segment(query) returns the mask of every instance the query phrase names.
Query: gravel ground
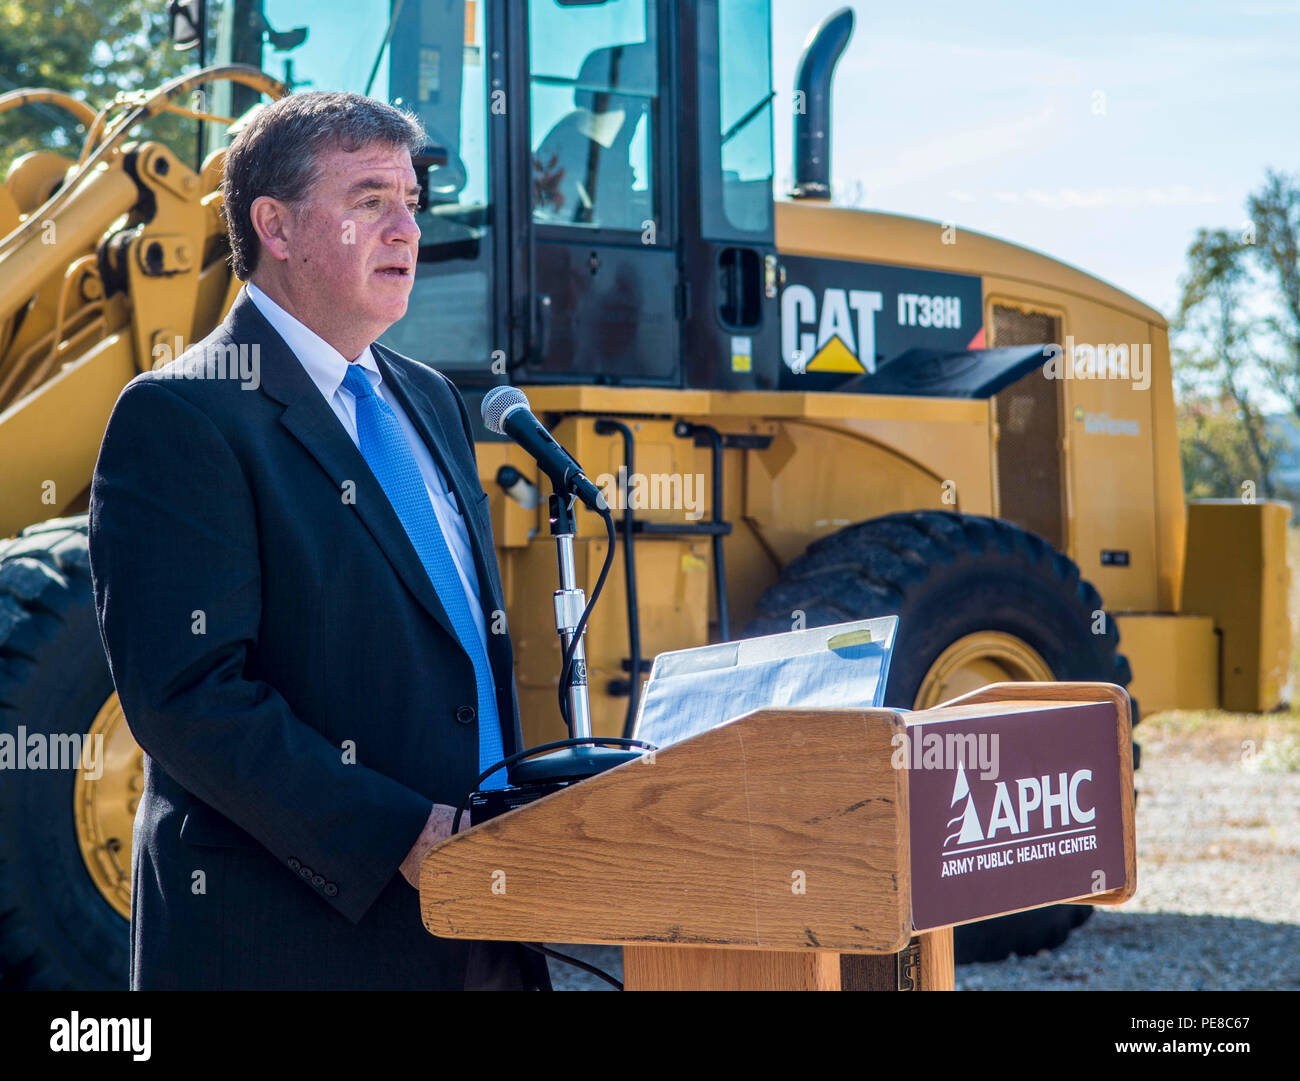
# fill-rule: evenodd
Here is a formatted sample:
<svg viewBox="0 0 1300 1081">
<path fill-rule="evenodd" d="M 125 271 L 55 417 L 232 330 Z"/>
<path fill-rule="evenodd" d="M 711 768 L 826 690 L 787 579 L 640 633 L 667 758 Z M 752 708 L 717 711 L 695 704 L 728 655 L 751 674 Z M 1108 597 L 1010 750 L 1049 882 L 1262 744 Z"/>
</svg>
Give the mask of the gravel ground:
<svg viewBox="0 0 1300 1081">
<path fill-rule="evenodd" d="M 1154 716 L 1137 729 L 1143 748 L 1142 767 L 1137 774 L 1138 893 L 1121 908 L 1101 909 L 1059 950 L 997 964 L 960 966 L 956 978 L 959 989 L 1014 989 L 1215 990 L 1300 988 L 1300 773 L 1261 771 L 1257 766 L 1286 760 L 1300 726 L 1294 716 L 1255 717 L 1173 713 Z"/>
<path fill-rule="evenodd" d="M 1000 963 L 958 966 L 955 983 L 960 990 L 1146 990 L 1300 989 L 1300 773 L 1295 770 L 1300 743 L 1300 717 L 1293 713 L 1259 717 L 1169 713 L 1150 717 L 1137 730 L 1143 747 L 1142 768 L 1137 774 L 1138 892 L 1134 899 L 1119 909 L 1099 909 L 1059 950 Z M 622 952 L 615 947 L 557 946 L 619 977 Z M 552 961 L 552 980 L 560 990 L 608 989 L 596 977 Z"/>
</svg>

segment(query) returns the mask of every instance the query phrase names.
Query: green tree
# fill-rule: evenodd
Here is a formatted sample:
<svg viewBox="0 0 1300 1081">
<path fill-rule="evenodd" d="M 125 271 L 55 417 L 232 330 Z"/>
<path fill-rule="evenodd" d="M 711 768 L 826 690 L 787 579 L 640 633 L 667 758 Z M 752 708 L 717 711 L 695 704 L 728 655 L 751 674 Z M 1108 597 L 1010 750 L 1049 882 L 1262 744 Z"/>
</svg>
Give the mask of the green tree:
<svg viewBox="0 0 1300 1081">
<path fill-rule="evenodd" d="M 1270 170 L 1259 190 L 1251 195 L 1248 204 L 1254 232 L 1252 251 L 1254 262 L 1267 286 L 1268 309 L 1259 322 L 1263 344 L 1262 367 L 1272 387 L 1288 404 L 1294 414 L 1300 418 L 1300 181 L 1283 173 Z"/>
<path fill-rule="evenodd" d="M 174 51 L 168 39 L 169 22 L 166 2 L 151 0 L 0 0 L 0 94 L 21 88 L 47 88 L 65 91 L 99 109 L 120 92 L 154 87 L 192 66 L 193 54 Z M 27 105 L 0 115 L 0 178 L 21 155 L 41 148 L 75 156 L 80 150 L 84 133 L 77 121 L 58 106 Z M 195 122 L 164 115 L 139 128 L 133 138 L 152 138 L 165 142 L 186 161 L 192 161 L 195 143 Z"/>
<path fill-rule="evenodd" d="M 1268 498 L 1277 494 L 1274 476 L 1281 448 L 1269 430 L 1268 418 L 1261 404 L 1269 374 L 1258 352 L 1260 329 L 1250 303 L 1256 289 L 1250 230 L 1242 236 L 1223 229 L 1200 229 L 1188 251 L 1188 269 L 1181 283 L 1181 297 L 1172 327 L 1175 368 L 1180 392 L 1179 431 L 1186 491 L 1193 496 L 1236 496 L 1243 481 L 1252 481 L 1260 494 Z"/>
<path fill-rule="evenodd" d="M 1236 498 L 1242 495 L 1245 481 L 1254 484 L 1259 494 L 1267 498 L 1278 494 L 1271 473 L 1261 476 L 1255 451 L 1244 437 L 1242 420 L 1236 403 L 1227 393 L 1215 395 L 1199 394 L 1180 397 L 1177 410 L 1177 427 L 1186 498 Z M 1274 460 L 1280 448 L 1272 438 L 1266 436 L 1266 443 Z M 1262 482 L 1268 479 L 1267 488 Z"/>
</svg>

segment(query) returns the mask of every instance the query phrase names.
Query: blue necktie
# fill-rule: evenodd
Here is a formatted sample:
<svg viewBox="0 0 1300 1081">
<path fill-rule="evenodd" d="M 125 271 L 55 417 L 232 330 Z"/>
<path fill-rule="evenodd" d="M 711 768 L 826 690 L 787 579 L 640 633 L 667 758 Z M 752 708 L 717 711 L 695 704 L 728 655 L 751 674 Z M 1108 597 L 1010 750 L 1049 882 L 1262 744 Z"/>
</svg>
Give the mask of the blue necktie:
<svg viewBox="0 0 1300 1081">
<path fill-rule="evenodd" d="M 391 407 L 375 392 L 361 364 L 349 364 L 343 384 L 354 396 L 360 450 L 398 516 L 431 581 L 460 642 L 472 661 L 477 687 L 480 773 L 504 758 L 501 728 L 492 672 L 451 553 L 436 516 L 414 454 Z M 504 771 L 498 770 L 482 784 L 483 788 L 503 788 L 507 782 Z"/>
</svg>

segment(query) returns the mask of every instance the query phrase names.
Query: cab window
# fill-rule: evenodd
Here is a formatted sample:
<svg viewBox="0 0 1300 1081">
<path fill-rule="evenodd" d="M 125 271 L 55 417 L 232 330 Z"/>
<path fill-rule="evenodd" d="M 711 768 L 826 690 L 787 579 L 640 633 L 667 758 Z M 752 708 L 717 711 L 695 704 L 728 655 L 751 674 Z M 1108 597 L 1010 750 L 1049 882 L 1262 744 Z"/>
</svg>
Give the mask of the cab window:
<svg viewBox="0 0 1300 1081">
<path fill-rule="evenodd" d="M 654 165 L 659 97 L 654 7 L 645 0 L 613 0 L 600 4 L 577 4 L 551 0 L 530 0 L 530 82 L 533 219 L 540 224 L 585 228 L 641 231 L 657 217 L 658 195 Z"/>
</svg>

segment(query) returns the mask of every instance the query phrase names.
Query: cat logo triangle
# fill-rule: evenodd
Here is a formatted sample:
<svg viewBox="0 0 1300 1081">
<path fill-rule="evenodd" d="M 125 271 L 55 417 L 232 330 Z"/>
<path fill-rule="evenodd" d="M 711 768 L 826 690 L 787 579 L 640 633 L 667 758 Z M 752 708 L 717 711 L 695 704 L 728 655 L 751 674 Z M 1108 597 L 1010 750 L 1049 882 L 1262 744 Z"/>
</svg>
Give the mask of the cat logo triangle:
<svg viewBox="0 0 1300 1081">
<path fill-rule="evenodd" d="M 833 335 L 829 339 L 808 363 L 806 367 L 806 371 L 862 374 L 866 369 L 838 335 Z"/>
</svg>

